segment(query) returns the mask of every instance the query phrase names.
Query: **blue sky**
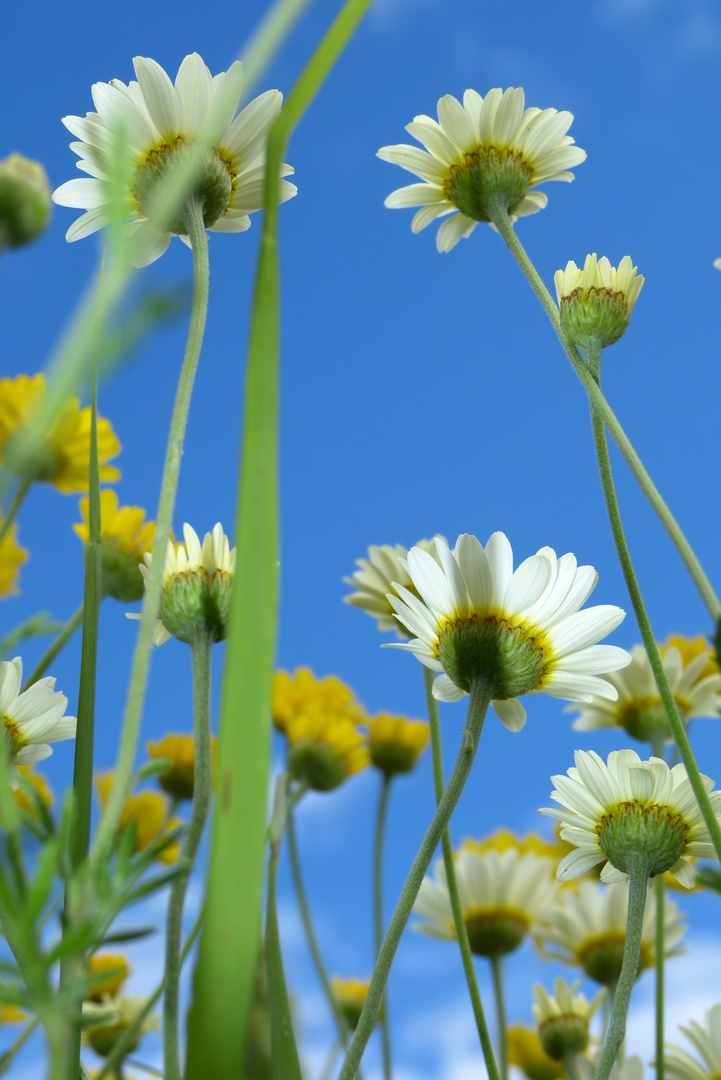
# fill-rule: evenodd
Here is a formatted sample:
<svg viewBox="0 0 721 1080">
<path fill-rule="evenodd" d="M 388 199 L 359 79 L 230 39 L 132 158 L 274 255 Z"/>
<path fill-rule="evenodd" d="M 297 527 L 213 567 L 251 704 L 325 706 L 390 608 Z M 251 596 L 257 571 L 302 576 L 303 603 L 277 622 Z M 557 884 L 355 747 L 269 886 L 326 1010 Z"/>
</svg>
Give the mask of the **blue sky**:
<svg viewBox="0 0 721 1080">
<path fill-rule="evenodd" d="M 435 250 L 435 226 L 413 236 L 410 211 L 386 211 L 382 200 L 408 176 L 374 157 L 379 146 L 410 140 L 403 128 L 418 112 L 433 115 L 441 94 L 523 85 L 527 104 L 572 111 L 571 133 L 588 154 L 573 184 L 547 184 L 548 209 L 519 222 L 518 233 L 549 287 L 556 269 L 595 250 L 615 263 L 628 253 L 647 277 L 628 335 L 604 357 L 605 393 L 714 581 L 718 547 L 718 369 L 721 275 L 711 264 L 721 253 L 718 105 L 721 94 L 721 16 L 711 0 L 595 0 L 583 5 L 480 5 L 470 0 L 379 0 L 292 139 L 285 159 L 295 167 L 299 195 L 282 209 L 282 524 L 280 666 L 338 674 L 369 708 L 423 716 L 422 668 L 411 656 L 383 649 L 373 620 L 341 603 L 346 576 L 370 544 L 404 543 L 435 534 L 507 532 L 518 562 L 546 543 L 596 566 L 601 576 L 593 602 L 628 604 L 601 502 L 584 395 L 545 317 L 498 236 L 483 226 L 446 256 Z M 132 56 L 152 56 L 174 76 L 185 53 L 198 50 L 213 72 L 227 69 L 266 6 L 125 3 L 122 10 L 69 0 L 65 5 L 15 5 L 3 15 L 0 74 L 5 103 L 1 154 L 16 150 L 43 161 L 54 187 L 78 174 L 61 116 L 90 110 L 92 82 L 132 78 Z M 248 234 L 211 237 L 211 308 L 191 414 L 174 525 L 188 521 L 200 532 L 233 519 L 248 310 L 259 229 L 259 215 Z M 311 897 L 329 967 L 346 975 L 371 970 L 370 845 L 378 778 L 364 774 L 330 796 L 309 798 L 298 822 Z M 576 747 L 606 752 L 625 745 L 621 733 L 573 734 L 560 703 L 539 696 L 528 701 L 529 724 L 515 736 L 490 716 L 474 772 L 453 825 L 454 838 L 498 828 L 544 828 L 535 811 L 548 803 L 551 775 L 568 769 Z M 460 1080 L 483 1073 L 453 949 L 408 934 L 391 984 L 400 1080 Z M 74 212 L 57 207 L 51 229 L 36 245 L 1 260 L 5 375 L 40 371 L 99 258 L 96 240 L 64 243 Z M 120 501 L 154 509 L 187 318 L 182 315 L 149 338 L 101 391 L 100 407 L 122 439 Z M 40 488 L 30 493 L 20 532 L 32 555 L 22 574 L 22 595 L 2 607 L 4 628 L 42 607 L 64 618 L 80 603 L 83 574 L 75 498 Z M 617 479 L 628 534 L 656 634 L 710 632 L 705 612 L 669 543 L 621 464 Z M 99 768 L 113 763 L 136 627 L 108 600 L 102 609 L 97 755 Z M 433 806 L 429 760 L 398 785 L 391 801 L 388 902 L 398 891 Z M 143 736 L 191 728 L 189 654 L 172 641 L 154 656 Z M 292 987 L 308 996 L 300 1013 L 306 1054 L 315 1062 L 331 1032 L 300 940 L 290 883 L 282 872 L 283 930 Z M 691 897 L 693 949 L 679 967 L 681 1023 L 717 999 L 698 1000 L 700 957 L 718 956 L 713 901 Z M 288 90 L 338 5 L 317 0 L 258 87 Z M 188 250 L 176 240 L 160 261 L 138 275 L 136 287 L 189 287 L 191 267 Z M 541 971 L 529 947 L 511 960 L 512 1017 L 530 1017 L 530 983 Z M 693 738 L 703 767 L 720 782 L 718 721 L 697 723 Z M 75 709 L 79 649 L 75 642 L 52 668 Z M 445 758 L 454 759 L 465 713 L 460 705 L 443 707 Z M 68 744 L 58 746 L 47 772 L 58 786 L 71 774 Z M 154 984 L 153 963 L 145 952 L 131 988 L 140 993 Z M 611 640 L 629 647 L 640 637 L 630 614 Z"/>
</svg>

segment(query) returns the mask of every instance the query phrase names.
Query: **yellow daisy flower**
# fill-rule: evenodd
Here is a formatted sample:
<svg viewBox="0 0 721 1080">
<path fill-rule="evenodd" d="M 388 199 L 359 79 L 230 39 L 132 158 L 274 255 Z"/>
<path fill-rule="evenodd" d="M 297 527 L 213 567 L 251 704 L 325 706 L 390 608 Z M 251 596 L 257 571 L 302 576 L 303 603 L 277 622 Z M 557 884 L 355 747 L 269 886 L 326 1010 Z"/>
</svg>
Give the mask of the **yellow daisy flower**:
<svg viewBox="0 0 721 1080">
<path fill-rule="evenodd" d="M 330 791 L 340 785 L 345 779 L 370 765 L 370 754 L 363 735 L 351 719 L 320 713 L 309 713 L 289 718 L 286 724 L 285 733 L 288 739 L 288 770 L 295 779 L 305 782 L 310 788 L 320 791 Z"/>
<path fill-rule="evenodd" d="M 71 397 L 65 403 L 51 425 L 44 443 L 39 447 L 32 461 L 23 463 L 22 478 L 34 481 L 51 483 L 64 494 L 89 491 L 89 475 L 91 414 L 90 407 L 81 409 L 77 397 Z M 0 379 L 0 462 L 14 472 L 12 456 L 7 453 L 9 445 L 16 435 L 24 429 L 44 402 L 47 394 L 45 376 L 40 373 L 32 377 L 20 375 L 13 379 L 8 378 Z M 114 482 L 120 478 L 120 470 L 106 463 L 120 452 L 120 443 L 108 420 L 98 417 L 97 424 L 98 448 L 101 482 Z"/>
<path fill-rule="evenodd" d="M 151 552 L 155 534 L 155 522 L 145 520 L 145 510 L 136 506 L 119 506 L 117 494 L 111 488 L 100 491 L 102 578 L 103 593 L 124 602 L 133 602 L 142 598 L 144 590 L 143 577 L 139 568 L 145 554 Z M 73 526 L 74 530 L 86 547 L 89 543 L 89 497 L 80 499 L 80 511 L 84 521 Z"/>
<path fill-rule="evenodd" d="M 189 800 L 193 798 L 194 784 L 195 756 L 194 738 L 192 734 L 168 734 L 158 741 L 147 743 L 147 749 L 152 759 L 169 758 L 173 764 L 165 771 L 156 776 L 160 785 L 171 797 L 181 800 Z M 212 736 L 211 746 L 213 777 L 215 775 L 217 752 L 217 740 Z"/>
<path fill-rule="evenodd" d="M 182 820 L 175 818 L 167 821 L 168 803 L 165 797 L 153 791 L 141 791 L 127 797 L 118 824 L 119 833 L 132 826 L 134 830 L 134 853 L 141 852 L 165 835 L 183 824 Z M 112 770 L 95 776 L 96 790 L 103 810 L 113 785 L 113 772 Z M 180 853 L 180 843 L 176 841 L 163 849 L 157 856 L 157 860 L 168 865 L 176 863 Z"/>
<path fill-rule="evenodd" d="M 351 1031 L 356 1028 L 366 1000 L 371 979 L 345 978 L 334 975 L 330 980 L 332 992 L 343 1016 Z"/>
<path fill-rule="evenodd" d="M 413 769 L 420 755 L 427 746 L 430 735 L 429 725 L 423 721 L 410 720 L 405 717 L 381 713 L 368 721 L 370 758 L 373 765 L 388 776 L 398 773 L 407 773 Z"/>
<path fill-rule="evenodd" d="M 482 854 L 489 851 L 504 852 L 511 849 L 521 855 L 531 852 L 538 855 L 555 859 L 566 852 L 559 849 L 560 842 L 554 842 L 545 839 L 537 833 L 529 833 L 522 837 L 517 835 L 511 829 L 499 828 L 493 833 L 482 839 L 465 838 L 460 847 Z M 572 850 L 569 844 L 567 850 Z"/>
<path fill-rule="evenodd" d="M 273 722 L 278 731 L 285 732 L 289 721 L 310 713 L 348 719 L 354 723 L 363 723 L 366 719 L 365 709 L 357 702 L 354 692 L 340 679 L 332 675 L 318 679 L 309 668 L 298 667 L 293 675 L 282 669 L 276 672 L 273 681 L 271 708 Z"/>
<path fill-rule="evenodd" d="M 37 795 L 49 811 L 54 803 L 54 796 L 47 780 L 43 775 L 32 771 L 31 767 L 27 765 L 19 765 L 17 768 L 22 777 L 31 785 Z M 26 813 L 35 821 L 40 821 L 40 816 L 36 802 L 24 789 L 22 785 L 12 792 L 18 808 Z"/>
<path fill-rule="evenodd" d="M 131 967 L 126 956 L 121 953 L 97 953 L 90 958 L 87 971 L 91 975 L 101 975 L 107 972 L 107 976 L 93 986 L 86 996 L 86 1000 L 101 1003 L 107 997 L 115 997 L 131 973 Z"/>
<path fill-rule="evenodd" d="M 18 1006 L 10 1004 L 11 1005 L 0 1005 L 0 1025 L 5 1024 L 14 1024 L 21 1023 L 28 1019 L 28 1015 L 22 1010 Z"/>
<path fill-rule="evenodd" d="M 17 584 L 19 576 L 18 569 L 29 557 L 28 551 L 17 542 L 18 527 L 17 523 L 13 523 L 0 544 L 0 598 L 5 598 L 11 595 L 17 595 L 19 591 Z M 3 521 L 3 516 L 0 512 L 0 527 Z"/>
<path fill-rule="evenodd" d="M 562 1063 L 551 1058 L 543 1048 L 540 1038 L 536 1030 L 522 1024 L 518 1024 L 507 1027 L 508 1060 L 510 1064 L 520 1069 L 529 1080 L 561 1080 L 565 1075 Z"/>
</svg>

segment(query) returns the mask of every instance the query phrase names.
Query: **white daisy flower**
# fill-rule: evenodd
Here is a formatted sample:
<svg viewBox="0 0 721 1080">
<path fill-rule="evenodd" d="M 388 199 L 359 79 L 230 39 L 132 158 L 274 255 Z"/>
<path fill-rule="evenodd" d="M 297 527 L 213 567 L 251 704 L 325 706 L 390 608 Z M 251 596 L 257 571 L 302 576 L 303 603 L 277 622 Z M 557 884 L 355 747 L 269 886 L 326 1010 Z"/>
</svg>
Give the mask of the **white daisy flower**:
<svg viewBox="0 0 721 1080">
<path fill-rule="evenodd" d="M 625 1058 L 622 1063 L 614 1062 L 609 1075 L 609 1080 L 644 1080 L 645 1071 L 642 1059 L 636 1055 Z M 575 1062 L 581 1080 L 595 1080 L 597 1073 L 600 1053 L 591 1057 L 580 1055 L 576 1058 Z"/>
<path fill-rule="evenodd" d="M 602 605 L 579 611 L 596 585 L 598 576 L 593 566 L 579 566 L 573 553 L 558 558 L 552 548 L 544 547 L 514 570 L 511 546 L 503 532 L 493 533 L 484 550 L 476 536 L 461 534 L 452 552 L 443 538 L 436 538 L 437 559 L 419 548 L 412 548 L 405 563 L 417 595 L 396 581 L 387 597 L 399 620 L 415 638 L 409 642 L 392 646 L 413 652 L 424 665 L 443 674 L 434 680 L 433 693 L 440 701 L 458 701 L 469 691 L 473 678 L 487 679 L 492 683 L 495 711 L 508 728 L 517 732 L 525 724 L 526 712 L 516 696 L 541 691 L 553 697 L 589 701 L 596 695 L 616 699 L 617 689 L 599 675 L 630 663 L 629 653 L 615 646 L 594 644 L 618 626 L 626 613 L 616 606 Z"/>
<path fill-rule="evenodd" d="M 110 221 L 112 194 L 111 167 L 120 168 L 129 179 L 126 201 L 127 229 L 133 236 L 133 264 L 139 267 L 153 262 L 164 253 L 174 233 L 188 242 L 182 211 L 171 222 L 149 219 L 148 212 L 154 215 L 152 195 L 157 180 L 181 161 L 188 148 L 199 136 L 211 131 L 214 139 L 193 192 L 204 199 L 204 224 L 213 231 L 236 232 L 250 228 L 249 214 L 263 207 L 264 157 L 268 132 L 282 105 L 282 93 L 271 89 L 253 100 L 235 117 L 240 98 L 242 64 L 237 60 L 228 71 L 213 77 L 199 55 L 194 52 L 182 61 L 174 85 L 162 67 L 150 58 L 136 57 L 133 62 L 137 79 L 127 85 L 119 80 L 94 84 L 91 91 L 97 112 L 63 118 L 63 123 L 80 141 L 69 144 L 80 157 L 78 167 L 92 178 L 67 181 L 53 193 L 54 202 L 87 211 L 70 226 L 65 237 L 70 242 L 96 232 Z M 281 203 L 296 194 L 296 186 L 281 179 L 279 196 Z M 295 170 L 282 164 L 280 176 L 286 176 Z M 124 160 L 117 162 L 118 149 L 125 151 Z"/>
<path fill-rule="evenodd" d="M 156 645 L 162 644 L 172 636 L 187 642 L 201 626 L 210 631 L 215 641 L 220 641 L 226 636 L 229 603 L 236 562 L 236 548 L 231 549 L 220 523 L 216 523 L 211 533 L 206 533 L 201 546 L 197 532 L 186 522 L 183 527 L 184 543 L 174 544 L 168 540 L 163 571 L 163 591 L 160 614 L 155 627 L 153 639 Z M 152 553 L 146 551 L 139 569 L 146 581 L 152 561 Z M 141 618 L 134 613 L 130 618 Z"/>
<path fill-rule="evenodd" d="M 553 994 L 549 994 L 540 982 L 533 985 L 534 1001 L 532 1005 L 532 1011 L 544 1051 L 553 1059 L 563 1061 L 569 1053 L 576 1054 L 583 1053 L 589 1044 L 589 1024 L 605 995 L 605 990 L 601 989 L 590 1004 L 583 993 L 578 993 L 580 980 L 569 986 L 561 976 L 555 980 Z"/>
<path fill-rule="evenodd" d="M 579 715 L 572 725 L 574 729 L 583 731 L 612 727 L 622 728 L 635 739 L 652 742 L 661 737 L 666 742 L 673 742 L 673 734 L 653 674 L 646 650 L 642 645 L 635 645 L 631 651 L 632 662 L 623 672 L 610 673 L 605 676 L 618 690 L 617 701 L 594 699 L 588 704 L 567 706 L 566 711 L 578 711 Z M 707 646 L 694 654 L 687 648 L 682 650 L 682 639 L 673 639 L 676 644 L 660 647 L 661 658 L 670 688 L 684 724 L 698 717 L 718 716 L 721 711 L 721 675 L 712 660 L 713 650 Z"/>
<path fill-rule="evenodd" d="M 531 853 L 521 854 L 516 850 L 480 852 L 465 844 L 453 855 L 461 906 L 471 949 L 475 954 L 489 957 L 502 955 L 516 949 L 556 896 L 557 886 L 552 874 L 553 860 Z M 413 911 L 429 920 L 414 924 L 414 928 L 431 936 L 455 940 L 456 935 L 443 859 L 438 859 L 435 864 L 435 880 L 427 877 L 422 882 Z"/>
<path fill-rule="evenodd" d="M 438 101 L 438 121 L 420 114 L 405 128 L 426 150 L 404 144 L 382 147 L 377 156 L 418 175 L 422 181 L 396 190 L 384 201 L 389 208 L 418 207 L 411 226 L 417 233 L 437 218 L 458 211 L 438 228 L 437 250 L 450 251 L 461 238 L 469 236 L 478 222 L 491 222 L 497 206 L 508 212 L 512 220 L 536 212 L 547 205 L 547 195 L 534 189 L 538 184 L 551 180 L 571 181 L 574 177 L 568 170 L 586 159 L 586 154 L 567 133 L 574 116 L 570 112 L 533 108 L 524 109 L 525 100 L 523 88 L 491 89 L 484 98 L 474 90 L 466 90 L 462 104 L 449 93 Z"/>
<path fill-rule="evenodd" d="M 20 693 L 22 682 L 22 661 L 19 656 L 10 661 L 0 662 L 0 713 L 4 726 L 5 739 L 8 746 L 12 765 L 28 765 L 46 758 L 52 754 L 50 743 L 75 738 L 77 718 L 64 715 L 68 702 L 66 695 L 54 690 L 56 678 L 47 677 L 40 679 L 24 692 Z M 11 783 L 14 789 L 20 784 L 17 777 L 11 774 Z"/>
<path fill-rule="evenodd" d="M 366 611 L 377 619 L 379 632 L 395 630 L 399 636 L 405 636 L 386 595 L 393 589 L 393 582 L 397 582 L 414 593 L 413 583 L 402 562 L 408 556 L 408 549 L 400 544 L 379 546 L 371 545 L 368 549 L 368 559 L 361 558 L 355 561 L 359 569 L 350 577 L 344 577 L 342 581 L 358 590 L 344 597 L 344 601 Z M 415 546 L 427 551 L 436 559 L 436 538 L 430 540 L 420 539 Z"/>
<path fill-rule="evenodd" d="M 559 960 L 569 966 L 582 968 L 586 975 L 605 986 L 615 986 L 620 974 L 626 939 L 628 912 L 628 887 L 621 882 L 606 887 L 593 880 L 583 880 L 576 886 L 561 890 L 556 901 L 544 914 L 533 934 L 543 957 Z M 684 915 L 673 901 L 667 898 L 664 905 L 664 956 L 669 958 L 683 951 L 680 944 L 687 928 Z M 643 917 L 639 973 L 653 967 L 655 960 L 656 892 L 652 889 L 648 894 Z"/>
<path fill-rule="evenodd" d="M 558 270 L 554 276 L 562 326 L 569 338 L 585 350 L 594 347 L 604 348 L 618 341 L 627 329 L 631 312 L 644 283 L 644 277 L 638 274 L 629 256 L 624 256 L 616 269 L 605 256 L 599 260 L 595 253 L 586 257 L 583 269 L 579 269 L 572 260 L 567 263 L 565 270 Z"/>
<path fill-rule="evenodd" d="M 670 871 L 683 886 L 690 889 L 695 883 L 695 873 L 688 856 L 716 859 L 716 853 L 683 764 L 678 764 L 671 769 L 662 759 L 653 757 L 643 762 L 633 749 L 610 752 L 607 765 L 595 752 L 575 751 L 576 767 L 569 768 L 567 776 L 558 775 L 551 778 L 556 786 L 550 796 L 565 809 L 543 809 L 539 812 L 555 817 L 563 823 L 560 836 L 576 847 L 559 864 L 557 875 L 561 881 L 578 876 L 607 859 L 600 879 L 608 883 L 628 880 L 628 865 L 641 853 L 646 858 L 649 876 Z M 715 814 L 721 822 L 721 791 L 713 791 L 714 782 L 702 774 L 701 778 Z"/>
<path fill-rule="evenodd" d="M 664 1075 L 667 1080 L 711 1080 L 721 1074 L 721 1004 L 717 1004 L 706 1012 L 703 1026 L 694 1020 L 689 1021 L 688 1027 L 678 1026 L 700 1056 L 701 1062 L 684 1049 L 673 1045 L 666 1045 L 664 1056 Z"/>
</svg>

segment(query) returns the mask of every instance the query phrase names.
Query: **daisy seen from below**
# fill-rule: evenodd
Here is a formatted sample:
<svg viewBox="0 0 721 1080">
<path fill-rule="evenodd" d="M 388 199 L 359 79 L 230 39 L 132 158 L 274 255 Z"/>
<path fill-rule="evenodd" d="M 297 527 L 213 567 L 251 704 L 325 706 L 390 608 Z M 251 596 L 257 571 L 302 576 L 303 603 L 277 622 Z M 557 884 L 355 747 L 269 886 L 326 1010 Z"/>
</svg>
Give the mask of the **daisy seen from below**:
<svg viewBox="0 0 721 1080">
<path fill-rule="evenodd" d="M 580 980 L 569 986 L 561 976 L 555 980 L 553 994 L 549 994 L 540 982 L 533 985 L 534 1001 L 532 1005 L 532 1011 L 542 1045 L 547 1054 L 556 1060 L 564 1061 L 569 1054 L 581 1054 L 588 1048 L 590 1037 L 589 1024 L 605 995 L 603 988 L 589 1004 L 584 994 L 578 992 Z"/>
<path fill-rule="evenodd" d="M 508 1062 L 522 1071 L 529 1080 L 563 1080 L 565 1073 L 562 1064 L 549 1056 L 544 1049 L 536 1030 L 524 1024 L 515 1024 L 508 1027 L 507 1032 Z"/>
<path fill-rule="evenodd" d="M 666 1045 L 664 1055 L 664 1075 L 667 1080 L 712 1080 L 721 1073 L 721 1004 L 717 1004 L 706 1012 L 703 1026 L 695 1020 L 690 1020 L 687 1027 L 679 1025 L 679 1029 L 691 1043 L 699 1058 L 695 1057 L 683 1048 L 673 1045 Z"/>
<path fill-rule="evenodd" d="M 192 644 L 197 636 L 209 635 L 212 642 L 222 641 L 227 633 L 230 597 L 235 572 L 236 548 L 231 549 L 220 523 L 216 523 L 211 533 L 206 533 L 202 542 L 193 528 L 186 522 L 183 527 L 184 542 L 175 544 L 169 539 L 164 563 L 162 592 L 159 616 L 155 626 L 153 640 L 156 645 L 162 644 L 174 636 L 179 640 Z M 146 581 L 152 561 L 152 552 L 145 552 L 139 568 Z"/>
<path fill-rule="evenodd" d="M 634 750 L 611 751 L 606 764 L 595 752 L 575 751 L 575 765 L 566 774 L 552 777 L 555 787 L 550 797 L 561 804 L 562 809 L 547 808 L 540 811 L 562 821 L 561 836 L 575 847 L 559 864 L 557 875 L 561 881 L 575 877 L 606 859 L 600 879 L 608 883 L 627 880 L 637 860 L 641 860 L 647 877 L 670 871 L 687 889 L 695 884 L 695 872 L 687 856 L 716 859 L 714 847 L 683 764 L 671 767 L 655 756 L 644 762 Z M 721 816 L 721 791 L 713 791 L 714 782 L 702 774 L 701 779 L 717 821 Z"/>
<path fill-rule="evenodd" d="M 516 950 L 553 900 L 558 888 L 552 874 L 552 861 L 531 852 L 521 855 L 516 850 L 477 852 L 465 843 L 453 856 L 460 901 L 471 950 L 476 954 L 494 959 Z M 422 882 L 413 910 L 427 921 L 414 923 L 414 929 L 432 936 L 456 941 L 456 933 L 443 859 L 438 859 L 434 865 L 435 879 L 427 877 Z"/>
<path fill-rule="evenodd" d="M 338 677 L 331 675 L 318 678 L 309 668 L 298 667 L 293 674 L 281 668 L 274 675 L 272 687 L 271 708 L 273 723 L 277 730 L 285 732 L 289 722 L 309 713 L 322 714 L 339 719 L 344 718 L 355 724 L 365 723 L 367 718 L 364 708 L 357 700 L 354 691 Z"/>
<path fill-rule="evenodd" d="M 399 637 L 407 637 L 403 626 L 398 622 L 387 595 L 394 590 L 394 581 L 415 593 L 415 587 L 404 565 L 409 551 L 402 544 L 377 546 L 371 545 L 368 549 L 368 557 L 355 560 L 358 568 L 351 577 L 344 577 L 343 581 L 357 590 L 344 598 L 344 602 L 366 611 L 377 620 L 378 630 L 382 632 L 394 630 Z M 427 551 L 436 559 L 436 539 L 420 540 L 415 546 Z"/>
<path fill-rule="evenodd" d="M 315 791 L 331 791 L 351 776 L 370 766 L 370 756 L 366 739 L 354 721 L 345 716 L 336 716 L 327 713 L 311 711 L 288 718 L 284 731 L 288 741 L 287 755 L 288 771 L 292 777 Z"/>
<path fill-rule="evenodd" d="M 32 377 L 20 375 L 13 379 L 7 378 L 0 379 L 0 462 L 27 482 L 47 482 L 65 494 L 88 491 L 89 479 L 91 407 L 80 408 L 78 398 L 72 397 L 67 400 L 50 426 L 43 442 L 29 457 L 25 452 L 19 461 L 14 450 L 15 438 L 23 434 L 36 413 L 44 405 L 47 395 L 45 376 L 40 372 Z M 120 477 L 119 469 L 106 463 L 120 452 L 120 443 L 108 420 L 97 417 L 97 431 L 100 480 L 105 483 L 117 481 Z"/>
<path fill-rule="evenodd" d="M 10 661 L 0 661 L 0 716 L 3 722 L 6 743 L 12 766 L 28 765 L 46 758 L 52 754 L 51 743 L 75 738 L 77 718 L 64 715 L 69 700 L 63 693 L 54 691 L 56 678 L 47 677 L 40 679 L 24 692 L 20 693 L 22 682 L 22 661 L 19 656 Z M 11 784 L 14 789 L 18 787 L 19 780 L 13 769 Z"/>
<path fill-rule="evenodd" d="M 145 521 L 145 510 L 136 506 L 119 506 L 117 494 L 111 488 L 100 491 L 101 529 L 102 587 L 104 595 L 109 595 L 123 602 L 132 602 L 141 599 L 144 590 L 143 579 L 139 566 L 145 555 L 151 552 L 155 534 L 155 524 L 151 521 Z M 87 549 L 89 542 L 89 497 L 80 499 L 80 511 L 84 521 L 72 527 Z"/>
<path fill-rule="evenodd" d="M 620 974 L 626 939 L 628 915 L 628 887 L 622 882 L 604 886 L 594 881 L 584 880 L 562 891 L 540 920 L 534 932 L 536 943 L 545 958 L 559 960 L 568 966 L 581 968 L 587 976 L 603 986 L 615 987 Z M 656 953 L 656 893 L 652 890 L 648 893 L 643 917 L 640 954 L 637 976 L 654 965 Z M 686 928 L 685 917 L 674 902 L 666 899 L 664 906 L 664 957 L 669 958 L 681 954 L 681 944 Z"/>
<path fill-rule="evenodd" d="M 240 232 L 250 228 L 249 214 L 263 207 L 265 147 L 269 130 L 282 106 L 282 94 L 276 90 L 265 91 L 235 116 L 241 96 L 242 64 L 236 60 L 227 72 L 213 76 L 199 55 L 194 52 L 183 59 L 174 83 L 155 60 L 138 56 L 133 61 L 137 81 L 97 83 L 90 88 L 96 112 L 62 118 L 65 126 L 79 140 L 69 145 L 79 156 L 77 167 L 91 178 L 69 180 L 52 193 L 56 204 L 85 210 L 67 231 L 69 243 L 98 231 L 112 219 L 112 165 L 121 170 L 123 182 L 123 214 L 133 241 L 133 264 L 139 266 L 149 265 L 166 251 L 172 234 L 187 240 L 187 211 L 183 205 L 169 213 L 158 206 L 158 186 L 172 171 L 182 167 L 194 142 L 204 148 L 190 196 L 199 200 L 205 228 L 218 232 Z M 279 179 L 279 202 L 284 202 L 296 194 L 295 185 Z M 293 172 L 289 165 L 281 165 L 281 178 Z"/>
<path fill-rule="evenodd" d="M 567 263 L 565 270 L 558 270 L 554 277 L 562 327 L 569 338 L 585 350 L 592 342 L 601 349 L 617 342 L 627 329 L 631 312 L 645 281 L 644 275 L 638 275 L 630 256 L 624 256 L 616 269 L 604 255 L 599 261 L 595 253 L 587 256 L 583 268 L 579 269 L 572 260 Z"/>
<path fill-rule="evenodd" d="M 472 534 L 460 535 L 453 550 L 440 537 L 436 539 L 437 560 L 419 548 L 411 548 L 405 564 L 418 596 L 397 582 L 388 598 L 399 620 L 415 639 L 390 646 L 411 651 L 426 667 L 442 673 L 433 681 L 433 696 L 442 701 L 459 701 L 475 682 L 490 685 L 492 704 L 501 721 L 513 732 L 522 729 L 527 713 L 517 696 L 538 692 L 567 699 L 589 701 L 596 695 L 616 699 L 618 690 L 600 675 L 630 663 L 629 653 L 615 646 L 594 644 L 620 624 L 626 613 L 614 605 L 601 605 L 579 611 L 592 592 L 599 577 L 592 566 L 579 566 L 571 553 L 558 558 L 552 548 L 544 547 L 514 570 L 512 548 L 504 533 L 495 532 L 484 547 Z"/>
<path fill-rule="evenodd" d="M 107 997 L 115 997 L 131 973 L 131 967 L 126 954 L 118 953 L 103 952 L 93 954 L 88 963 L 88 974 L 101 977 L 85 995 L 85 1000 L 101 1003 Z"/>
<path fill-rule="evenodd" d="M 412 771 L 428 743 L 430 736 L 430 729 L 427 722 L 380 712 L 378 715 L 368 720 L 368 741 L 371 763 L 388 777 Z"/>
<path fill-rule="evenodd" d="M 133 852 L 137 854 L 156 844 L 160 845 L 169 833 L 184 825 L 182 820 L 175 817 L 168 820 L 168 799 L 157 792 L 145 790 L 128 795 L 125 800 L 118 823 L 118 836 L 126 830 L 133 830 Z M 95 775 L 95 784 L 101 808 L 103 812 L 113 786 L 114 774 L 112 770 Z M 165 865 L 171 865 L 177 862 L 180 854 L 180 842 L 176 840 L 160 846 L 154 858 Z"/>
<path fill-rule="evenodd" d="M 168 734 L 156 742 L 147 742 L 147 749 L 152 760 L 166 758 L 169 762 L 168 769 L 157 774 L 156 778 L 161 788 L 175 800 L 189 800 L 193 798 L 195 782 L 195 740 L 192 734 Z M 211 757 L 213 778 L 215 774 L 217 752 L 217 740 L 211 734 Z"/>
<path fill-rule="evenodd" d="M 493 89 L 483 97 L 471 88 L 465 92 L 462 103 L 449 94 L 438 100 L 438 121 L 420 114 L 405 128 L 425 149 L 404 144 L 382 147 L 377 156 L 418 175 L 422 181 L 396 190 L 387 197 L 385 205 L 392 208 L 418 207 L 411 226 L 417 233 L 439 217 L 452 214 L 438 229 L 437 250 L 450 251 L 461 238 L 470 236 L 478 222 L 492 222 L 500 212 L 514 219 L 536 212 L 547 205 L 547 196 L 535 187 L 549 180 L 574 180 L 570 169 L 584 161 L 586 154 L 567 133 L 574 115 L 552 109 L 526 108 L 523 88 Z"/>
<path fill-rule="evenodd" d="M 12 523 L 6 534 L 0 542 L 0 599 L 19 594 L 18 582 L 19 576 L 19 567 L 29 559 L 29 552 L 17 542 L 18 530 L 17 523 Z M 3 516 L 0 511 L 0 529 L 2 526 Z"/>
<path fill-rule="evenodd" d="M 364 1005 L 366 1000 L 371 979 L 360 979 L 352 977 L 345 978 L 338 976 L 332 976 L 330 982 L 332 993 L 349 1028 L 352 1032 L 356 1028 Z"/>
<path fill-rule="evenodd" d="M 614 702 L 597 698 L 586 704 L 567 706 L 566 711 L 579 711 L 572 728 L 583 731 L 612 727 L 622 728 L 635 739 L 649 742 L 654 746 L 673 741 L 673 734 L 653 674 L 646 650 L 641 644 L 631 650 L 632 662 L 624 671 L 609 673 L 605 677 L 617 688 L 618 696 Z M 695 643 L 675 637 L 659 649 L 665 673 L 682 721 L 687 725 L 693 718 L 718 716 L 721 711 L 721 675 L 714 659 L 714 651 L 700 637 Z"/>
</svg>

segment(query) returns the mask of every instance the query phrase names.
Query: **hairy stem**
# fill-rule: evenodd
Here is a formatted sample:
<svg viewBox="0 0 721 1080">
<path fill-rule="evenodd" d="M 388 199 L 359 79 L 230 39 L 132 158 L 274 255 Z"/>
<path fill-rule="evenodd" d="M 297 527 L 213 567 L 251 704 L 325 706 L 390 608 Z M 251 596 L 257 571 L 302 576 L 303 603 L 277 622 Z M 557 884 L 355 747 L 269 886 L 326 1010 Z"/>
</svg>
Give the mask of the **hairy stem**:
<svg viewBox="0 0 721 1080">
<path fill-rule="evenodd" d="M 391 786 L 391 775 L 383 774 L 378 805 L 375 834 L 373 864 L 374 922 L 374 940 L 376 959 L 380 951 L 384 933 L 383 906 L 383 848 L 389 798 Z M 381 1026 L 383 1069 L 384 1080 L 391 1080 L 392 1072 L 392 1063 L 388 998 L 387 992 L 384 999 L 380 1022 Z"/>
</svg>

